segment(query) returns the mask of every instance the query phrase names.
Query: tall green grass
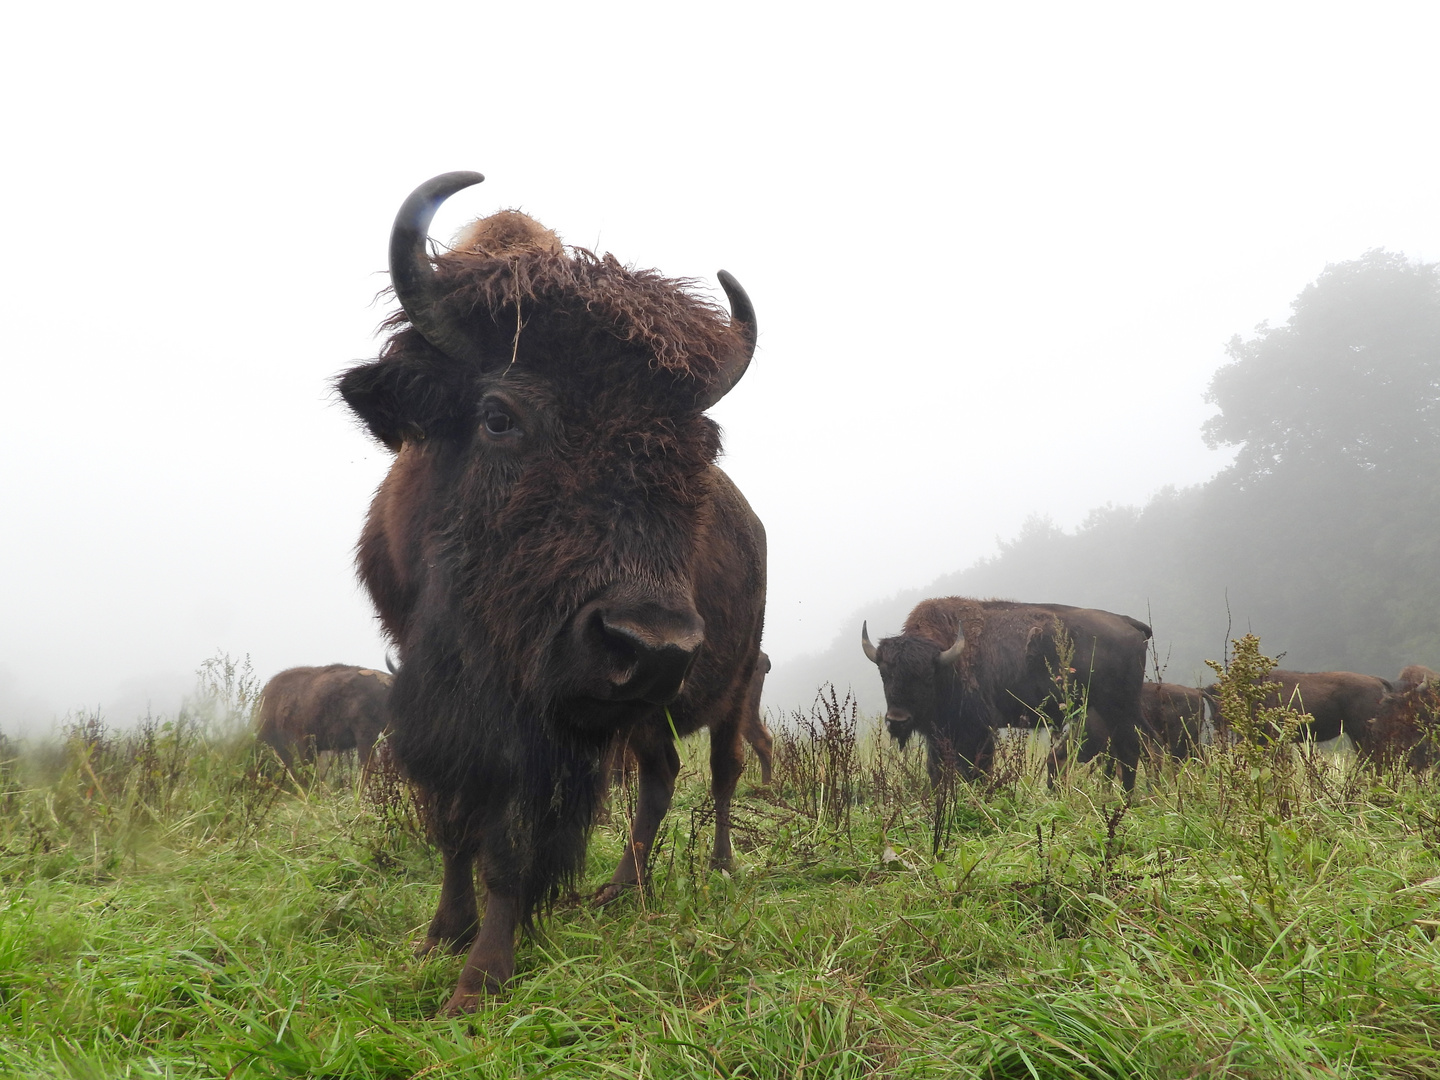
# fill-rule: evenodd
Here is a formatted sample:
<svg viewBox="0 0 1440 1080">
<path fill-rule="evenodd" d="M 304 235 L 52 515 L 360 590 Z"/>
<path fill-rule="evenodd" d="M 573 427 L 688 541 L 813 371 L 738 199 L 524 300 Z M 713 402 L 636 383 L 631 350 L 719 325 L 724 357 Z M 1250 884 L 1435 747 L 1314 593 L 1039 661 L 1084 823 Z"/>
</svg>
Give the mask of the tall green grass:
<svg viewBox="0 0 1440 1080">
<path fill-rule="evenodd" d="M 298 786 L 247 735 L 244 671 L 221 666 L 207 702 L 118 734 L 94 717 L 76 717 L 62 746 L 9 748 L 0 781 L 0 1075 L 71 1077 L 869 1077 L 1440 1076 L 1440 798 L 1429 775 L 1372 772 L 1346 756 L 1255 738 L 1248 757 L 1223 746 L 1190 763 L 1151 762 L 1132 802 L 1098 768 L 1073 769 L 1048 789 L 1034 743 L 1004 742 L 991 779 L 948 787 L 939 806 L 918 753 L 898 754 L 846 703 L 828 695 L 781 730 L 773 788 L 747 773 L 736 803 L 736 869 L 728 876 L 707 870 L 711 821 L 703 739 L 686 744 L 682 781 L 656 851 L 650 890 L 599 911 L 573 896 L 520 948 L 514 987 L 466 1020 L 432 1019 L 458 977 L 459 958 L 412 959 L 438 893 L 439 872 L 404 788 L 383 771 L 367 782 L 343 764 Z M 588 880 L 603 883 L 624 845 L 625 789 L 593 841 Z"/>
</svg>

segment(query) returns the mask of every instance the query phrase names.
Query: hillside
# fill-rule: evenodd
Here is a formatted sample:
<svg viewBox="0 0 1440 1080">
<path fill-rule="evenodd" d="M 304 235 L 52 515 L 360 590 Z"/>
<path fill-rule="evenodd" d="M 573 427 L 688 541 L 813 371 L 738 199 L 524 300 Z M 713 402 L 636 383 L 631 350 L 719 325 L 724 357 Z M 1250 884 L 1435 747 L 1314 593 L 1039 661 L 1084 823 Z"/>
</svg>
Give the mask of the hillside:
<svg viewBox="0 0 1440 1080">
<path fill-rule="evenodd" d="M 922 597 L 955 594 L 1096 606 L 1152 622 L 1159 661 L 1171 681 L 1192 682 L 1207 676 L 1203 660 L 1220 657 L 1229 632 L 1253 631 L 1293 669 L 1358 670 L 1391 677 L 1406 663 L 1440 663 L 1440 279 L 1435 266 L 1377 250 L 1353 261 L 1331 266 L 1292 303 L 1293 315 L 1282 328 L 1260 327 L 1250 340 L 1233 339 L 1207 398 L 1221 410 L 1202 433 L 1211 444 L 1240 446 L 1235 463 L 1203 486 L 1163 490 L 1142 507 L 1101 507 L 1071 533 L 1037 517 L 993 558 L 857 610 L 825 653 L 776 667 L 767 686 L 767 705 L 786 710 L 806 704 L 821 681 L 853 686 L 864 711 L 883 709 L 879 679 L 858 648 L 861 619 L 869 620 L 873 637 L 896 632 L 909 608 Z"/>
</svg>

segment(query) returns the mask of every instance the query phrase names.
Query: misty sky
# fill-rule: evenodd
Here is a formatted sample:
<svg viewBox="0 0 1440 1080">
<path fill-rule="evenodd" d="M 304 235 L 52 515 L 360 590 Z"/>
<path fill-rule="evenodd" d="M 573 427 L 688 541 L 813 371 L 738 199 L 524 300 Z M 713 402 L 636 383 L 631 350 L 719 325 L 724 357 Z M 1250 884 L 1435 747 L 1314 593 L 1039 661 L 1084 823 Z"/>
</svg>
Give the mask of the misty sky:
<svg viewBox="0 0 1440 1080">
<path fill-rule="evenodd" d="M 858 604 L 969 564 L 1038 512 L 1069 528 L 1096 505 L 1142 501 L 1162 485 L 1203 481 L 1227 461 L 1200 442 L 1204 389 L 1230 335 L 1286 318 L 1288 301 L 1325 266 L 1377 246 L 1440 259 L 1434 5 L 1216 4 L 569 5 L 479 4 L 28 5 L 9 16 L 4 64 L 7 346 L 4 371 L 10 433 L 0 546 L 0 730 L 99 704 L 116 720 L 171 707 L 212 653 L 250 654 L 262 676 L 298 663 L 381 663 L 384 650 L 351 568 L 352 543 L 389 456 L 362 436 L 329 390 L 333 375 L 376 352 L 389 224 L 404 195 L 435 172 L 476 168 L 490 179 L 444 206 L 433 236 L 505 205 L 525 208 L 567 239 L 673 275 L 737 274 L 758 307 L 761 345 L 748 376 L 714 412 L 728 433 L 725 463 L 769 529 L 770 593 L 766 646 L 777 662 L 826 645 Z"/>
</svg>

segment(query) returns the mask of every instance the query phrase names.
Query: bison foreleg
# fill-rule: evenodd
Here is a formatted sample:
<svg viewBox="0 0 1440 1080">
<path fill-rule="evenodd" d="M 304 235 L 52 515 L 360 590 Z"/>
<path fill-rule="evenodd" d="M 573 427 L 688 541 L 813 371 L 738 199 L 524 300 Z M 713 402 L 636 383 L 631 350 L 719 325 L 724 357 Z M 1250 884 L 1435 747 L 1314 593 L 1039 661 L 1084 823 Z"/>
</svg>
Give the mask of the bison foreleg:
<svg viewBox="0 0 1440 1080">
<path fill-rule="evenodd" d="M 487 885 L 487 898 L 483 922 L 468 955 L 457 986 L 452 996 L 442 1010 L 442 1015 L 453 1016 L 474 1011 L 483 995 L 499 992 L 514 974 L 514 940 L 520 913 L 520 905 L 516 896 Z"/>
<path fill-rule="evenodd" d="M 638 803 L 632 824 L 630 844 L 622 856 L 610 882 L 598 892 L 594 900 L 598 906 L 608 903 L 629 888 L 643 881 L 647 862 L 659 826 L 671 803 L 680 765 L 678 751 L 667 735 L 635 740 L 630 744 L 638 766 Z"/>
<path fill-rule="evenodd" d="M 474 941 L 480 927 L 475 886 L 473 851 L 442 847 L 443 876 L 440 900 L 434 917 L 424 940 L 417 948 L 416 954 L 422 956 L 441 949 L 457 953 L 464 951 Z"/>
<path fill-rule="evenodd" d="M 733 856 L 731 840 L 731 802 L 744 765 L 744 750 L 739 724 L 725 724 L 710 729 L 711 749 L 712 791 L 715 809 L 715 837 L 711 863 L 713 868 L 728 870 L 732 866 Z"/>
</svg>

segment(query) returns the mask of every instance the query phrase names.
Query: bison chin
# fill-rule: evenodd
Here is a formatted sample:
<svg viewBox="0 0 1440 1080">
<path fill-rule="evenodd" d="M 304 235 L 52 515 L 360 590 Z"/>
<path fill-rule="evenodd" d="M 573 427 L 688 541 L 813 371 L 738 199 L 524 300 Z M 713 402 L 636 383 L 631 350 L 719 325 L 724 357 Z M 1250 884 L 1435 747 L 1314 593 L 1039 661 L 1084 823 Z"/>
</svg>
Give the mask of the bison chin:
<svg viewBox="0 0 1440 1080">
<path fill-rule="evenodd" d="M 910 739 L 917 729 L 913 716 L 906 713 L 902 715 L 887 715 L 885 719 L 887 732 L 897 744 L 901 750 L 905 749 Z"/>
</svg>

